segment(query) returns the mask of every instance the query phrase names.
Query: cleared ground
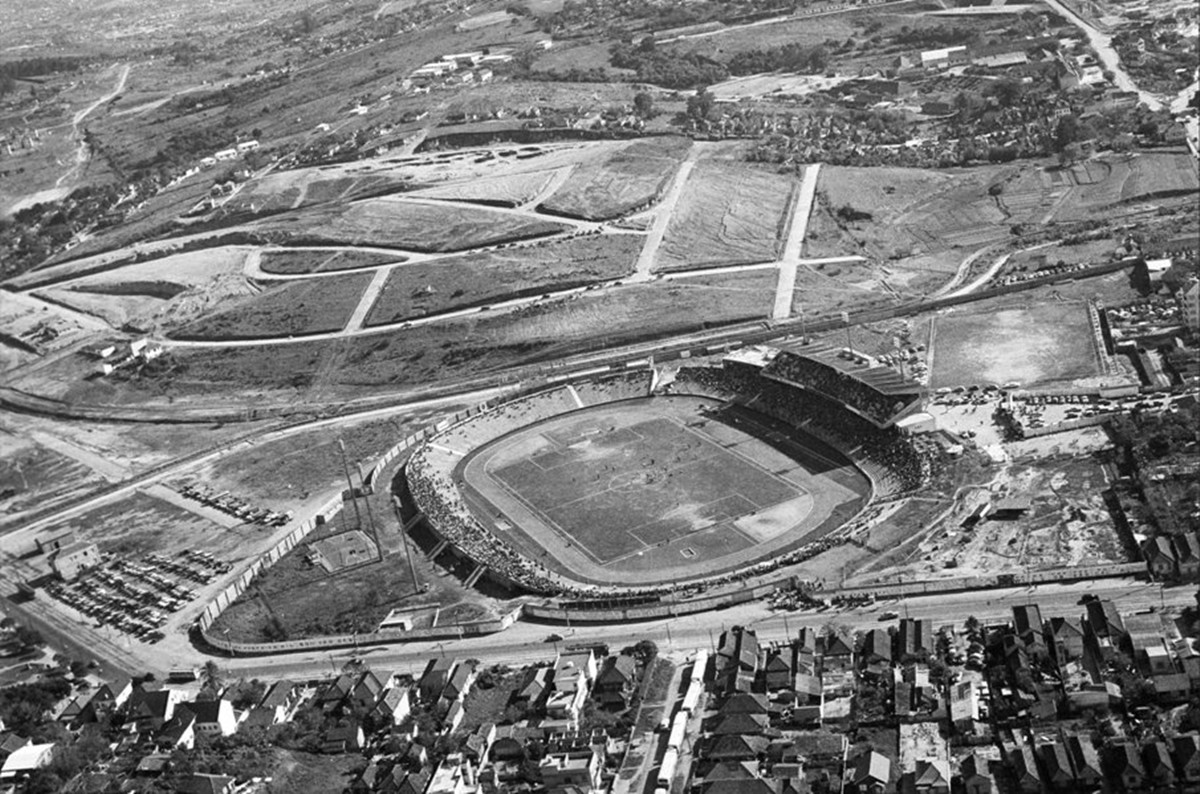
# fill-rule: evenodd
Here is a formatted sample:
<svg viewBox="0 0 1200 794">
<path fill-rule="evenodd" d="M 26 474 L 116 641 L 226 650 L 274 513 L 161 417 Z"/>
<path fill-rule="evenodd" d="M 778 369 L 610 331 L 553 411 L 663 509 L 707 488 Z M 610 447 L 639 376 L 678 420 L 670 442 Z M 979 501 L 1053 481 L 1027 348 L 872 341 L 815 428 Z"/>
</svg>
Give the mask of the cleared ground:
<svg viewBox="0 0 1200 794">
<path fill-rule="evenodd" d="M 528 202 L 538 195 L 550 182 L 554 175 L 554 171 L 535 171 L 459 181 L 411 192 L 413 196 L 507 206 L 514 206 Z"/>
<path fill-rule="evenodd" d="M 1021 307 L 1001 308 L 981 313 L 968 313 L 963 310 L 939 316 L 935 321 L 931 386 L 938 388 L 944 386 L 997 384 L 1015 381 L 1025 386 L 1084 378 L 1100 374 L 1097 356 L 1085 303 L 1076 301 Z"/>
<path fill-rule="evenodd" d="M 592 220 L 604 220 L 621 216 L 643 207 L 655 199 L 665 187 L 690 146 L 690 140 L 676 137 L 639 139 L 598 162 L 587 162 L 576 168 L 563 186 L 541 205 L 541 209 L 552 213 Z"/>
<path fill-rule="evenodd" d="M 794 457 L 755 435 L 766 431 L 748 414 L 720 415 L 717 401 L 687 397 L 661 397 L 627 401 L 566 414 L 514 433 L 466 458 L 459 468 L 467 501 L 490 529 L 522 551 L 583 580 L 630 583 L 662 580 L 664 575 L 683 578 L 719 572 L 783 550 L 841 521 L 866 492 L 866 481 L 837 452 L 798 440 Z"/>
<path fill-rule="evenodd" d="M 260 266 L 263 272 L 272 274 L 289 275 L 348 270 L 371 267 L 405 260 L 403 256 L 349 249 L 340 250 L 330 249 L 310 250 L 274 249 L 261 252 Z"/>
<path fill-rule="evenodd" d="M 179 329 L 172 336 L 193 339 L 244 339 L 295 336 L 340 330 L 351 317 L 372 277 L 370 273 L 353 273 L 274 286 L 255 296 L 241 300 L 234 305 L 216 314 L 202 318 Z"/>
<path fill-rule="evenodd" d="M 487 245 L 546 236 L 567 230 L 566 226 L 546 220 L 451 203 L 426 203 L 393 199 L 374 199 L 341 206 L 316 208 L 269 219 L 256 224 L 256 228 L 269 234 L 273 239 L 281 236 L 293 244 L 326 244 L 369 245 L 425 252 L 443 252 L 458 251 Z"/>
<path fill-rule="evenodd" d="M 485 303 L 491 300 L 570 287 L 619 278 L 631 272 L 644 241 L 643 236 L 630 234 L 608 234 L 498 251 L 487 251 L 408 265 L 393 270 L 366 318 L 366 325 L 380 325 Z"/>
<path fill-rule="evenodd" d="M 102 478 L 82 464 L 59 453 L 0 429 L 0 485 L 0 524 L 7 515 L 47 506 L 83 493 L 101 484 Z"/>
<path fill-rule="evenodd" d="M 683 189 L 683 195 L 672 216 L 658 254 L 655 270 L 668 271 L 715 265 L 771 261 L 778 257 L 789 219 L 788 211 L 799 184 L 795 178 L 752 168 L 744 164 L 702 160 L 693 168 Z"/>
</svg>

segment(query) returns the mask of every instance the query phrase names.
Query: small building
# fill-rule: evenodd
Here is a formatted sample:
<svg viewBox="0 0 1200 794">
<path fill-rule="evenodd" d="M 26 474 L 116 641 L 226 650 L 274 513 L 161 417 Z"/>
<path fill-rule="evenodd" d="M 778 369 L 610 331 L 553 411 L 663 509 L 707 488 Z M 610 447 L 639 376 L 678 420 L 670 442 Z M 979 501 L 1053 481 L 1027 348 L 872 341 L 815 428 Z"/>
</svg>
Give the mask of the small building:
<svg viewBox="0 0 1200 794">
<path fill-rule="evenodd" d="M 1027 495 L 1021 496 L 1009 496 L 994 503 L 993 509 L 989 514 L 989 519 L 1002 520 L 1015 520 L 1032 508 L 1032 499 Z"/>
<path fill-rule="evenodd" d="M 46 534 L 37 538 L 36 543 L 39 554 L 50 554 L 66 546 L 73 545 L 76 541 L 75 531 L 68 529 Z"/>
<path fill-rule="evenodd" d="M 888 789 L 891 771 L 891 763 L 887 757 L 875 751 L 869 751 L 859 756 L 854 763 L 850 776 L 850 781 L 859 794 L 882 794 Z"/>
<path fill-rule="evenodd" d="M 237 144 L 236 150 L 240 154 L 244 154 L 256 150 L 260 147 L 259 141 L 255 140 L 249 140 Z"/>
<path fill-rule="evenodd" d="M 0 782 L 11 783 L 25 778 L 35 770 L 49 765 L 53 759 L 56 744 L 50 743 L 45 744 L 28 744 L 12 752 L 0 767 Z"/>
<path fill-rule="evenodd" d="M 50 562 L 52 570 L 64 581 L 73 581 L 83 572 L 101 563 L 101 557 L 97 544 L 80 541 L 58 549 L 52 556 Z"/>
</svg>

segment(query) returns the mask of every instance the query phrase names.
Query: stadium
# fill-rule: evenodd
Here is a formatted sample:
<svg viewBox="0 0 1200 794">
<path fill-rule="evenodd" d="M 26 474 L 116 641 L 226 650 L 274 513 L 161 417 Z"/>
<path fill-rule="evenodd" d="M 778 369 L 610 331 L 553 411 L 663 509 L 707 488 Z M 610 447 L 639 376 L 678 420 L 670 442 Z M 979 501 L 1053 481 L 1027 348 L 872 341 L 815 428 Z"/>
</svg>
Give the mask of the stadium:
<svg viewBox="0 0 1200 794">
<path fill-rule="evenodd" d="M 836 540 L 839 530 L 873 502 L 919 488 L 929 475 L 933 457 L 899 430 L 895 423 L 920 405 L 922 388 L 866 357 L 835 349 L 806 346 L 795 351 L 760 348 L 737 350 L 715 366 L 643 367 L 559 380 L 474 413 L 427 438 L 409 457 L 394 485 L 406 526 L 423 536 L 428 551 L 473 586 L 482 579 L 509 590 L 586 601 L 680 595 L 765 573 L 812 556 Z"/>
</svg>

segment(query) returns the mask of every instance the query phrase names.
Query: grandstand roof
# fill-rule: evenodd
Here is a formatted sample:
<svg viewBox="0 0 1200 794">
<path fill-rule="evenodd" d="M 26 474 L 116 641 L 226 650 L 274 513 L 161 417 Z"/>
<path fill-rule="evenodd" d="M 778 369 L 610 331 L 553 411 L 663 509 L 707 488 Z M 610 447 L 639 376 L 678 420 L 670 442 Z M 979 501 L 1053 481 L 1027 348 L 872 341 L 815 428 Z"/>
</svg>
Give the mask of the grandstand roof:
<svg viewBox="0 0 1200 794">
<path fill-rule="evenodd" d="M 916 395 L 924 392 L 924 387 L 916 381 L 903 377 L 893 369 L 873 363 L 864 365 L 848 359 L 839 357 L 839 353 L 846 348 L 822 343 L 813 343 L 798 349 L 785 350 L 790 354 L 814 360 L 838 370 L 866 384 L 882 394 L 891 395 Z"/>
<path fill-rule="evenodd" d="M 764 367 L 779 353 L 778 349 L 761 345 L 739 348 L 725 356 L 724 360 L 747 364 L 758 367 Z"/>
</svg>

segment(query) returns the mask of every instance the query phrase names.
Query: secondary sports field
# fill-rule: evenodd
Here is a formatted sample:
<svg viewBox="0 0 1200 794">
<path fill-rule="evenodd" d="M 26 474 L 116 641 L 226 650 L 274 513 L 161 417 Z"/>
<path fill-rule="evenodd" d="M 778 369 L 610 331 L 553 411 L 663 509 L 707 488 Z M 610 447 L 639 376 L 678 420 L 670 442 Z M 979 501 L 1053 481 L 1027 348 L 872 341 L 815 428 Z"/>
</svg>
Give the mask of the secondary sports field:
<svg viewBox="0 0 1200 794">
<path fill-rule="evenodd" d="M 755 425 L 752 414 L 724 414 L 716 401 L 690 397 L 659 397 L 610 404 L 562 415 L 512 433 L 468 456 L 458 468 L 467 502 L 488 529 L 542 563 L 581 581 L 632 584 L 698 577 L 736 568 L 781 552 L 842 523 L 860 507 L 869 487 L 861 474 L 835 451 L 795 438 L 787 440 L 774 431 Z"/>
</svg>

